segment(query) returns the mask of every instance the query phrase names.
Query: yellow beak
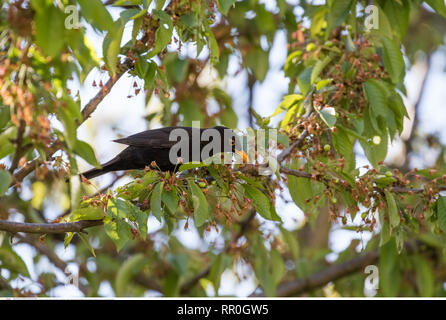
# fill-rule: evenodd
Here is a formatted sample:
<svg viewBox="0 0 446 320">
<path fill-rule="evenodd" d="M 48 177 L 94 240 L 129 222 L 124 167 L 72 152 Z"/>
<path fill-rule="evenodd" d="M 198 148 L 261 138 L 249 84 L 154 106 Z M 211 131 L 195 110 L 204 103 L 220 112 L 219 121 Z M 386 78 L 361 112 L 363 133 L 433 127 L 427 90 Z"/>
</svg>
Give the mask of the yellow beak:
<svg viewBox="0 0 446 320">
<path fill-rule="evenodd" d="M 248 155 L 242 150 L 235 150 L 235 153 L 241 157 L 243 162 L 244 163 L 248 163 Z"/>
</svg>

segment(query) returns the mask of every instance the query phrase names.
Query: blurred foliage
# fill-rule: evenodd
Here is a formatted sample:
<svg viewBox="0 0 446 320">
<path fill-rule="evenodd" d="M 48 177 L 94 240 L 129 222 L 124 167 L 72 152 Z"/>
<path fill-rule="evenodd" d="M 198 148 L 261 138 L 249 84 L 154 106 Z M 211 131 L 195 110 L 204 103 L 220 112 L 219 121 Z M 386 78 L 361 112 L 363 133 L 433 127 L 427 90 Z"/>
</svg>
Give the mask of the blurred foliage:
<svg viewBox="0 0 446 320">
<path fill-rule="evenodd" d="M 48 211 L 60 210 L 56 223 L 103 219 L 104 225 L 88 229 L 88 233 L 16 237 L 0 232 L 0 296 L 45 296 L 63 285 L 52 268 L 34 268 L 31 274 L 15 247 L 22 243 L 33 246 L 33 266 L 41 266 L 43 256 L 64 272 L 68 262 L 78 265 L 82 294 L 97 297 L 101 287 L 109 283 L 116 296 L 160 295 L 165 296 L 194 296 L 219 295 L 224 272 L 232 272 L 239 282 L 250 280 L 267 296 L 275 296 L 283 283 L 324 271 L 333 251 L 327 239 L 338 229 L 350 230 L 354 237 L 372 236 L 358 253 L 358 241 L 353 239 L 346 250 L 334 253 L 336 263 L 344 263 L 361 254 L 379 251 L 379 296 L 444 296 L 445 267 L 446 199 L 440 193 L 446 186 L 444 147 L 438 143 L 430 143 L 440 153 L 435 168 L 399 170 L 384 162 L 391 142 L 399 139 L 407 113 L 403 100 L 405 72 L 418 62 L 444 49 L 446 8 L 443 0 L 414 0 L 374 1 L 371 13 L 365 10 L 370 1 L 350 0 L 329 0 L 317 6 L 310 1 L 297 1 L 209 0 L 119 0 L 113 1 L 87 0 L 8 0 L 1 3 L 0 20 L 0 218 L 30 222 L 48 222 Z M 306 135 L 270 176 L 259 175 L 253 166 L 204 164 L 182 167 L 180 174 L 160 173 L 155 166 L 127 173 L 132 181 L 98 191 L 89 181 L 79 181 L 77 161 L 80 157 L 93 166 L 99 166 L 93 146 L 78 138 L 77 129 L 86 119 L 79 95 L 69 91 L 69 81 L 77 86 L 90 85 L 105 96 L 122 73 L 135 78 L 129 97 L 143 94 L 147 103 L 158 100 L 161 109 L 145 114 L 148 126 L 190 125 L 197 120 L 205 127 L 220 125 L 237 128 L 239 114 L 246 114 L 256 125 L 248 130 L 275 128 L 270 119 L 280 116 L 278 144 L 279 152 Z M 251 81 L 263 83 L 270 69 L 269 59 L 274 40 L 279 33 L 286 34 L 288 45 L 283 71 L 289 82 L 288 92 L 271 117 L 261 117 L 250 105 L 236 114 L 232 98 L 225 90 L 229 62 L 235 61 L 237 74 L 245 71 Z M 364 276 L 359 268 L 356 273 L 303 293 L 312 296 L 364 296 Z M 297 227 L 288 230 L 281 224 L 287 213 L 279 212 L 276 200 L 293 202 L 303 217 Z M 103 38 L 102 52 L 96 53 L 86 31 L 86 25 Z M 181 240 L 181 228 L 199 236 L 195 250 Z M 359 169 L 356 163 L 358 148 L 363 151 L 370 164 Z M 55 252 L 65 245 L 75 256 L 62 261 Z M 86 77 L 93 70 L 101 73 L 101 80 L 85 83 Z M 379 27 L 367 29 L 371 16 Z M 29 174 L 20 174 L 30 163 L 34 164 Z M 149 232 L 148 225 L 160 224 L 160 228 Z M 131 29 L 130 39 L 123 37 L 125 28 Z M 16 279 L 27 281 L 28 285 L 18 285 Z M 120 12 L 114 20 L 111 12 Z"/>
</svg>

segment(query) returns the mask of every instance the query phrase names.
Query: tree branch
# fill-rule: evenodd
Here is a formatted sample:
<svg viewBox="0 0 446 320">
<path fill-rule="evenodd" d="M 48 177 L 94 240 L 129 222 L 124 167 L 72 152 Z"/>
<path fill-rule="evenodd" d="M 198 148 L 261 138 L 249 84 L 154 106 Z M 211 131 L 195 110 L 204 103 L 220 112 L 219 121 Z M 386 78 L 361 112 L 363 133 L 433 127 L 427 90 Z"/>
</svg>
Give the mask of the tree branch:
<svg viewBox="0 0 446 320">
<path fill-rule="evenodd" d="M 0 231 L 6 231 L 12 233 L 24 232 L 25 233 L 50 234 L 55 234 L 69 232 L 82 232 L 86 228 L 102 225 L 104 221 L 100 220 L 84 220 L 68 223 L 57 223 L 53 224 L 45 223 L 28 223 L 16 222 L 4 220 L 0 220 Z"/>
<path fill-rule="evenodd" d="M 377 261 L 379 256 L 377 249 L 365 255 L 359 256 L 345 262 L 333 265 L 323 270 L 305 278 L 299 279 L 281 284 L 277 289 L 276 296 L 295 296 L 304 292 L 310 291 L 321 287 L 332 281 L 337 280 L 360 270 L 366 266 L 372 264 Z M 264 296 L 264 294 L 253 294 L 252 297 L 257 297 Z"/>
<path fill-rule="evenodd" d="M 105 97 L 110 91 L 113 86 L 126 71 L 133 67 L 133 62 L 127 59 L 125 62 L 119 65 L 116 75 L 110 78 L 96 95 L 96 96 L 87 103 L 82 111 L 82 120 L 77 123 L 78 127 L 89 118 L 96 109 L 99 104 Z M 44 161 L 39 157 L 38 157 L 27 163 L 17 172 L 13 175 L 13 179 L 9 187 L 11 187 L 22 181 L 28 175 L 36 169 Z M 54 143 L 49 147 L 46 153 L 47 158 L 51 158 L 54 154 L 56 152 L 61 148 L 62 144 L 59 140 Z"/>
</svg>

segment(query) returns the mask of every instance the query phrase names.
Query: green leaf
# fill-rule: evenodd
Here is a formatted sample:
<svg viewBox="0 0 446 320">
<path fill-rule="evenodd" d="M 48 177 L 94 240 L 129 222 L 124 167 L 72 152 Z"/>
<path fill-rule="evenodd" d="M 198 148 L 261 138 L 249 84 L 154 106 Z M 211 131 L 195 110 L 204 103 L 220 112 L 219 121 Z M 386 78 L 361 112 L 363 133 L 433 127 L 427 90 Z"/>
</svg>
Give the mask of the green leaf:
<svg viewBox="0 0 446 320">
<path fill-rule="evenodd" d="M 96 167 L 96 168 L 100 168 L 100 165 L 97 160 L 93 149 L 89 144 L 83 141 L 79 140 L 77 140 L 75 144 L 74 151 L 74 152 L 85 160 L 90 164 Z"/>
<path fill-rule="evenodd" d="M 229 10 L 236 2 L 236 0 L 218 0 L 218 3 L 219 9 L 222 14 L 226 16 L 227 15 Z"/>
<path fill-rule="evenodd" d="M 8 245 L 3 245 L 0 249 L 0 267 L 8 269 L 11 273 L 15 274 L 19 274 L 28 277 L 30 277 L 28 270 L 25 263 L 19 255 Z"/>
<path fill-rule="evenodd" d="M 218 293 L 218 288 L 219 290 L 220 284 L 221 276 L 228 264 L 228 256 L 224 254 L 219 254 L 216 258 L 212 264 L 210 269 L 208 279 L 212 282 L 215 292 Z"/>
<path fill-rule="evenodd" d="M 308 67 L 300 74 L 298 78 L 298 82 L 299 88 L 301 92 L 305 97 L 306 100 L 311 87 L 311 76 L 313 72 L 313 67 Z"/>
<path fill-rule="evenodd" d="M 326 37 L 328 38 L 330 34 L 333 29 L 339 26 L 345 21 L 352 6 L 353 0 L 334 0 L 329 3 L 328 15 Z"/>
<path fill-rule="evenodd" d="M 103 55 L 104 61 L 108 70 L 110 71 L 112 75 L 116 74 L 118 62 L 118 56 L 120 52 L 121 47 L 120 46 L 123 33 L 124 29 L 124 24 L 122 19 L 118 19 L 110 28 L 104 39 L 103 44 Z"/>
<path fill-rule="evenodd" d="M 280 253 L 277 249 L 272 249 L 270 255 L 271 261 L 272 273 L 273 279 L 276 285 L 279 284 L 286 272 L 285 265 L 282 257 Z"/>
<path fill-rule="evenodd" d="M 252 70 L 257 80 L 261 82 L 265 79 L 269 66 L 269 58 L 268 53 L 260 48 L 255 48 L 249 52 L 245 57 L 245 62 L 248 67 Z"/>
<path fill-rule="evenodd" d="M 389 75 L 393 83 L 397 84 L 403 81 L 404 77 L 405 65 L 401 51 L 399 41 L 386 37 L 382 37 L 381 41 L 383 45 L 383 59 L 385 68 Z"/>
<path fill-rule="evenodd" d="M 312 38 L 316 38 L 322 30 L 326 25 L 325 15 L 326 15 L 328 7 L 324 6 L 319 6 L 319 8 L 313 13 L 312 18 L 310 29 L 310 33 Z"/>
<path fill-rule="evenodd" d="M 81 69 L 79 76 L 81 84 L 83 84 L 85 79 L 91 70 L 95 67 L 99 67 L 100 59 L 97 57 L 96 52 L 92 43 L 85 34 L 78 30 L 74 29 L 67 32 L 68 34 L 67 38 L 72 51 L 76 59 L 80 63 Z"/>
<path fill-rule="evenodd" d="M 433 8 L 436 12 L 444 17 L 446 17 L 446 8 L 444 0 L 425 0 L 426 3 Z"/>
<path fill-rule="evenodd" d="M 238 123 L 238 117 L 236 113 L 232 107 L 227 105 L 221 113 L 219 118 L 220 120 L 221 125 L 231 128 L 236 128 Z"/>
<path fill-rule="evenodd" d="M 320 115 L 323 121 L 331 128 L 336 124 L 336 120 L 337 120 L 336 116 L 336 112 L 334 108 L 332 107 L 327 107 L 322 109 L 319 111 L 318 109 L 318 112 Z"/>
<path fill-rule="evenodd" d="M 306 212 L 309 210 L 314 208 L 313 202 L 311 201 L 321 190 L 321 184 L 318 182 L 314 182 L 309 179 L 301 177 L 297 177 L 293 175 L 287 175 L 288 182 L 288 186 L 291 197 L 297 206 L 302 210 Z M 300 165 L 300 161 L 295 161 L 288 166 L 293 170 L 298 170 Z M 307 203 L 307 199 L 311 199 L 309 203 Z"/>
<path fill-rule="evenodd" d="M 10 119 L 10 108 L 5 106 L 0 106 L 0 130 L 4 128 L 9 121 Z"/>
<path fill-rule="evenodd" d="M 437 201 L 436 205 L 438 221 L 439 226 L 445 235 L 446 233 L 446 197 L 444 196 L 440 196 Z"/>
<path fill-rule="evenodd" d="M 207 26 L 205 35 L 208 41 L 208 43 L 210 51 L 210 60 L 211 64 L 215 65 L 219 60 L 220 55 L 220 51 L 219 46 L 212 30 L 209 26 Z"/>
<path fill-rule="evenodd" d="M 416 271 L 416 278 L 417 286 L 419 290 L 419 295 L 423 297 L 432 297 L 435 292 L 435 279 L 432 268 L 428 261 L 420 255 L 415 255 L 413 258 L 415 273 Z"/>
<path fill-rule="evenodd" d="M 194 222 L 196 227 L 202 226 L 209 217 L 209 207 L 205 196 L 202 191 L 200 187 L 195 184 L 192 180 L 188 180 L 191 192 L 191 196 L 193 204 L 194 212 Z"/>
<path fill-rule="evenodd" d="M 296 105 L 297 103 L 303 99 L 303 96 L 299 94 L 290 94 L 292 95 L 288 95 L 284 96 L 282 101 L 276 109 L 275 112 L 271 115 L 268 117 L 270 118 L 274 117 L 279 114 L 290 109 L 291 107 Z"/>
<path fill-rule="evenodd" d="M 3 132 L 0 135 L 0 159 L 4 158 L 6 156 L 11 153 L 15 150 L 15 145 L 11 143 L 11 139 L 15 139 L 17 132 L 17 127 L 14 126 L 7 129 Z"/>
<path fill-rule="evenodd" d="M 4 170 L 0 170 L 0 196 L 3 196 L 6 192 L 8 190 L 9 186 L 12 181 L 12 177 L 10 173 L 9 172 Z"/>
<path fill-rule="evenodd" d="M 368 160 L 369 160 L 373 167 L 377 167 L 379 162 L 384 160 L 386 158 L 388 147 L 388 137 L 387 133 L 382 134 L 378 134 L 368 141 L 359 140 L 361 145 Z M 372 132 L 371 128 L 368 132 Z M 375 142 L 380 142 L 376 145 Z"/>
<path fill-rule="evenodd" d="M 396 244 L 394 237 L 392 239 L 382 246 L 380 247 L 379 272 L 379 281 L 380 291 L 383 296 L 393 297 L 397 296 L 399 291 L 400 275 L 398 256 Z"/>
<path fill-rule="evenodd" d="M 378 132 L 382 129 L 378 126 L 378 117 L 384 117 L 387 113 L 386 99 L 385 92 L 382 86 L 378 80 L 371 79 L 366 82 L 363 85 L 365 96 L 368 102 L 369 113 L 370 117 L 370 121 L 374 129 Z"/>
<path fill-rule="evenodd" d="M 322 71 L 328 64 L 331 60 L 331 58 L 330 56 L 326 56 L 323 60 L 318 60 L 312 70 L 311 74 L 311 78 L 310 82 L 311 84 L 315 83 L 318 79 L 320 74 Z"/>
<path fill-rule="evenodd" d="M 175 213 L 178 207 L 179 198 L 176 191 L 175 187 L 174 187 L 169 191 L 164 191 L 162 194 L 162 201 L 166 206 L 170 213 L 173 214 Z"/>
<path fill-rule="evenodd" d="M 192 169 L 208 166 L 208 164 L 200 162 L 201 163 L 193 162 L 189 162 L 191 163 L 187 163 L 180 165 L 178 171 L 180 172 Z"/>
<path fill-rule="evenodd" d="M 131 237 L 130 228 L 128 224 L 124 219 L 127 219 L 129 216 L 129 210 L 127 205 L 125 201 L 120 199 L 112 198 L 108 201 L 107 208 L 107 216 L 104 220 L 104 224 L 105 230 L 108 236 L 112 239 L 116 246 L 119 252 Z"/>
<path fill-rule="evenodd" d="M 138 230 L 142 239 L 145 240 L 147 235 L 148 230 L 147 225 L 148 218 L 148 214 L 147 214 L 139 209 L 139 208 L 129 201 L 125 202 L 129 208 L 130 213 L 131 215 L 136 221 L 138 228 Z"/>
<path fill-rule="evenodd" d="M 355 153 L 353 149 L 354 145 L 352 140 L 348 133 L 341 127 L 337 127 L 335 132 L 332 133 L 332 137 L 333 145 L 336 150 L 338 154 L 343 156 L 345 160 L 345 168 L 347 172 L 352 171 L 355 167 Z"/>
<path fill-rule="evenodd" d="M 77 128 L 76 123 L 74 119 L 68 109 L 62 108 L 61 107 L 59 114 L 60 119 L 64 127 L 64 136 L 66 140 L 66 142 L 70 150 L 73 150 L 76 145 L 77 139 Z"/>
<path fill-rule="evenodd" d="M 84 208 L 80 208 L 76 209 L 71 213 L 70 217 L 70 221 L 91 220 L 100 220 L 104 218 L 104 211 L 102 208 L 96 207 L 88 207 Z"/>
<path fill-rule="evenodd" d="M 171 18 L 168 14 L 163 11 L 157 10 L 152 11 L 154 19 L 159 19 L 160 24 L 156 31 L 155 36 L 155 41 L 154 48 L 148 53 L 147 58 L 152 58 L 166 47 L 171 40 L 173 31 L 173 23 Z"/>
<path fill-rule="evenodd" d="M 264 218 L 268 220 L 278 221 L 282 221 L 280 217 L 278 216 L 272 203 L 270 199 L 262 192 L 256 188 L 252 186 L 247 184 L 243 184 L 245 191 L 246 196 L 253 201 L 254 207 L 259 214 Z"/>
<path fill-rule="evenodd" d="M 152 191 L 152 194 L 150 200 L 150 204 L 152 213 L 157 219 L 160 223 L 162 220 L 162 210 L 161 205 L 162 195 L 164 187 L 164 181 L 163 181 L 156 184 Z"/>
<path fill-rule="evenodd" d="M 78 1 L 81 8 L 81 12 L 84 18 L 94 27 L 99 29 L 103 31 L 110 30 L 113 24 L 113 20 L 110 14 L 107 10 L 103 3 L 99 0 L 80 0 Z"/>
<path fill-rule="evenodd" d="M 389 223 L 386 221 L 385 216 L 385 212 L 384 210 L 380 210 L 379 213 L 379 219 L 381 227 L 380 235 L 380 239 L 379 246 L 383 246 L 385 244 L 390 240 L 391 234 Z"/>
<path fill-rule="evenodd" d="M 392 22 L 393 31 L 396 33 L 400 40 L 403 40 L 406 33 L 409 22 L 409 17 L 411 9 L 411 6 L 408 0 L 404 0 L 400 1 L 385 1 L 383 9 L 387 17 L 392 17 Z"/>
<path fill-rule="evenodd" d="M 64 33 L 65 28 L 64 23 L 64 16 L 62 12 L 54 6 L 50 5 L 43 10 L 36 10 L 35 21 L 36 32 L 35 39 L 36 43 L 43 51 L 47 56 L 56 57 L 62 51 L 65 42 Z"/>
<path fill-rule="evenodd" d="M 65 234 L 64 241 L 64 248 L 67 248 L 69 244 L 70 244 L 72 239 L 74 235 L 74 232 L 68 232 Z"/>
<path fill-rule="evenodd" d="M 131 8 L 123 11 L 120 14 L 121 19 L 126 23 L 131 20 L 134 20 L 144 16 L 147 12 L 147 9 L 141 10 L 135 8 Z"/>
<path fill-rule="evenodd" d="M 96 258 L 95 250 L 94 249 L 90 243 L 89 240 L 86 235 L 82 234 L 83 233 L 78 233 L 78 235 L 87 247 L 92 255 Z"/>
<path fill-rule="evenodd" d="M 388 190 L 384 190 L 387 206 L 387 212 L 389 217 L 389 221 L 391 228 L 394 228 L 398 226 L 400 222 L 400 218 L 397 207 L 396 202 L 392 194 Z"/>
<path fill-rule="evenodd" d="M 116 296 L 124 296 L 127 290 L 130 279 L 139 273 L 147 262 L 147 260 L 143 253 L 139 253 L 132 256 L 125 261 L 119 269 L 116 275 L 115 286 Z"/>
</svg>

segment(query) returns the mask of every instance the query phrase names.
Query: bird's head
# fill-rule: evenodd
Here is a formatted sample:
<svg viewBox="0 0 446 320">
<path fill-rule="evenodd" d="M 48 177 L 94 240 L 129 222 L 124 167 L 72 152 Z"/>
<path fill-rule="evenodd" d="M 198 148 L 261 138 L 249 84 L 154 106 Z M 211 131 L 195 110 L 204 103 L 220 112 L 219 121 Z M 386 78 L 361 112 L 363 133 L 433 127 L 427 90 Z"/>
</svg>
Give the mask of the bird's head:
<svg viewBox="0 0 446 320">
<path fill-rule="evenodd" d="M 234 153 L 240 156 L 244 164 L 248 162 L 248 157 L 245 151 L 243 151 L 242 143 L 241 143 L 240 139 L 234 131 L 224 126 L 215 126 L 214 129 L 218 130 L 220 133 L 223 140 L 223 150 L 230 150 Z"/>
</svg>

